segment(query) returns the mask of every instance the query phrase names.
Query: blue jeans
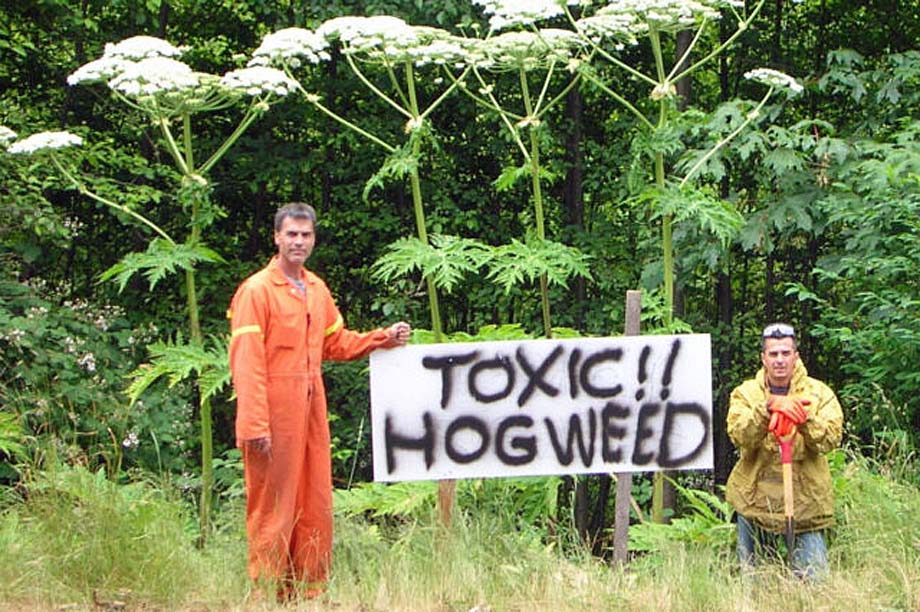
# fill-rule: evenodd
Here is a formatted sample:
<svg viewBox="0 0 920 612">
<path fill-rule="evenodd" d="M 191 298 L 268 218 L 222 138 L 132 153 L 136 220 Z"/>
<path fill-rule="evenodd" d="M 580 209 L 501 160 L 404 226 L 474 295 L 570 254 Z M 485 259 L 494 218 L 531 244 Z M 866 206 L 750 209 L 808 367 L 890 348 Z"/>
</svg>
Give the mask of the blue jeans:
<svg viewBox="0 0 920 612">
<path fill-rule="evenodd" d="M 823 531 L 814 531 L 796 534 L 792 557 L 792 569 L 797 577 L 811 580 L 823 578 L 827 573 L 828 563 L 826 546 Z M 784 535 L 769 532 L 752 524 L 741 515 L 737 514 L 737 551 L 742 568 L 750 568 L 754 566 L 757 551 L 780 558 L 778 546 Z"/>
</svg>

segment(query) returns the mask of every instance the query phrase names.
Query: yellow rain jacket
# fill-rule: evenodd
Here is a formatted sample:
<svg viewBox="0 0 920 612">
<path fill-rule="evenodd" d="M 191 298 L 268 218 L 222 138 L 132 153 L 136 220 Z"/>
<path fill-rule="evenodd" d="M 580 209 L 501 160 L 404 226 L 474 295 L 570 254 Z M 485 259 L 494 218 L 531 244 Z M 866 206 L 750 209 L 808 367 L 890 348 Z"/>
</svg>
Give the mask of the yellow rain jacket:
<svg viewBox="0 0 920 612">
<path fill-rule="evenodd" d="M 767 429 L 770 415 L 767 406 L 768 390 L 763 367 L 753 379 L 747 380 L 732 391 L 727 419 L 727 433 L 741 455 L 730 475 L 727 484 L 726 497 L 738 513 L 766 530 L 781 533 L 784 527 L 783 483 L 778 441 Z M 809 532 L 833 526 L 834 502 L 830 470 L 825 454 L 841 443 L 843 419 L 841 408 L 833 391 L 819 380 L 809 377 L 803 362 L 797 361 L 788 393 L 810 401 L 805 408 L 808 418 L 798 429 L 793 452 L 793 483 L 796 532 Z"/>
</svg>

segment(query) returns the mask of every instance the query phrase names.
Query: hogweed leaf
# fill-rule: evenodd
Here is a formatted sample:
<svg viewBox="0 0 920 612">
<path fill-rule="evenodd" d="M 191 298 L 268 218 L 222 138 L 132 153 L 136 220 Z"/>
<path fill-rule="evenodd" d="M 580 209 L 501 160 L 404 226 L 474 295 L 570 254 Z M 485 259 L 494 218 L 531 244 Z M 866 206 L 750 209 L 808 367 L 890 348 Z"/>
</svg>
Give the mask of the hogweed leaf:
<svg viewBox="0 0 920 612">
<path fill-rule="evenodd" d="M 200 244 L 171 244 L 160 238 L 153 239 L 145 252 L 136 252 L 128 254 L 100 275 L 100 281 L 104 282 L 114 278 L 118 283 L 119 293 L 123 290 L 133 275 L 140 272 L 148 280 L 150 290 L 154 288 L 159 281 L 178 270 L 192 270 L 197 263 L 204 262 L 224 263 L 225 261 L 217 252 Z"/>
<path fill-rule="evenodd" d="M 659 188 L 651 187 L 638 196 L 639 201 L 644 200 L 653 209 L 653 218 L 670 214 L 675 222 L 693 221 L 701 230 L 711 232 L 725 247 L 738 236 L 745 220 L 732 203 L 717 196 L 707 189 L 698 188 L 691 185 L 686 185 L 682 188 L 672 187 Z"/>
<path fill-rule="evenodd" d="M 213 336 L 209 340 L 206 345 L 184 342 L 180 334 L 175 341 L 157 342 L 148 347 L 150 361 L 139 366 L 129 375 L 132 381 L 127 390 L 132 405 L 148 387 L 161 379 L 166 378 L 169 388 L 195 375 L 202 400 L 215 396 L 230 383 L 229 361 L 226 342 Z"/>
<path fill-rule="evenodd" d="M 526 282 L 532 282 L 544 276 L 552 284 L 567 286 L 568 279 L 576 276 L 591 279 L 589 264 L 591 258 L 574 247 L 570 247 L 557 242 L 532 238 L 524 242 L 514 239 L 511 243 L 493 248 L 492 256 L 487 262 L 489 267 L 488 278 L 502 286 L 508 293 L 513 288 Z"/>
<path fill-rule="evenodd" d="M 402 238 L 388 246 L 387 251 L 374 265 L 372 273 L 375 278 L 385 282 L 418 271 L 425 277 L 430 277 L 438 288 L 450 293 L 466 274 L 474 273 L 485 264 L 489 256 L 489 248 L 475 240 L 446 235 L 431 235 L 429 245 L 415 237 Z"/>
</svg>

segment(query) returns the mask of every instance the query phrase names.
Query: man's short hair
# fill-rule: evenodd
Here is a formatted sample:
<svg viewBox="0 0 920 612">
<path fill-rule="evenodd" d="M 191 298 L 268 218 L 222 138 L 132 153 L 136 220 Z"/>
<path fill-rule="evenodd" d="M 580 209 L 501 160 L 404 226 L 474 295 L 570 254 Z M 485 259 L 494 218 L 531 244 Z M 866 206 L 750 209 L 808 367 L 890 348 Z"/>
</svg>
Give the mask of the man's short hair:
<svg viewBox="0 0 920 612">
<path fill-rule="evenodd" d="M 279 232 L 285 219 L 290 218 L 311 221 L 315 226 L 316 222 L 316 214 L 315 210 L 311 205 L 300 202 L 292 202 L 281 206 L 277 211 L 274 218 L 274 230 Z"/>
<path fill-rule="evenodd" d="M 779 322 L 768 324 L 763 330 L 762 335 L 762 348 L 765 348 L 767 339 L 774 338 L 780 339 L 783 338 L 791 338 L 793 342 L 793 346 L 797 348 L 796 335 L 793 326 L 787 323 Z"/>
</svg>

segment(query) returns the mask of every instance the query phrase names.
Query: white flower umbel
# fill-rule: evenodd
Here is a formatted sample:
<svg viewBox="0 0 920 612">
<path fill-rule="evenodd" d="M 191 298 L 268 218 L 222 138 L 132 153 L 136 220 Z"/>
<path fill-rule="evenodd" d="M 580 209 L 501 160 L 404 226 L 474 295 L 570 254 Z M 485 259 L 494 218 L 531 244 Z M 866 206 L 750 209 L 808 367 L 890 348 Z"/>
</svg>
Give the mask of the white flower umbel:
<svg viewBox="0 0 920 612">
<path fill-rule="evenodd" d="M 118 56 L 103 56 L 103 57 L 85 64 L 79 68 L 73 73 L 67 77 L 67 83 L 70 85 L 103 81 L 108 81 L 120 74 L 135 61 Z"/>
<path fill-rule="evenodd" d="M 648 29 L 645 24 L 637 20 L 633 14 L 615 14 L 597 14 L 579 19 L 575 24 L 576 29 L 585 36 L 596 43 L 603 39 L 613 39 L 631 44 L 637 44 L 637 35 L 644 33 Z"/>
<path fill-rule="evenodd" d="M 84 140 L 79 136 L 66 131 L 48 131 L 34 134 L 23 139 L 14 142 L 8 149 L 11 154 L 30 154 L 50 150 L 55 150 L 73 146 L 80 146 Z"/>
<path fill-rule="evenodd" d="M 124 71 L 109 81 L 109 87 L 129 96 L 142 96 L 196 88 L 200 82 L 200 74 L 193 72 L 189 66 L 177 60 L 165 57 L 152 57 L 127 65 Z"/>
<path fill-rule="evenodd" d="M 718 20 L 721 16 L 720 7 L 738 6 L 738 1 L 716 0 L 705 1 L 687 0 L 618 0 L 598 10 L 594 17 L 581 20 L 580 29 L 602 33 L 606 30 L 609 34 L 623 34 L 643 35 L 651 26 L 660 31 L 677 31 L 689 28 L 704 20 Z"/>
<path fill-rule="evenodd" d="M 375 16 L 369 17 L 345 16 L 331 19 L 325 22 L 316 30 L 317 34 L 329 41 L 336 40 L 341 41 L 346 51 L 354 51 L 376 46 L 392 44 L 404 47 L 417 43 L 417 30 L 401 19 L 390 16 Z"/>
<path fill-rule="evenodd" d="M 362 60 L 388 64 L 411 63 L 420 67 L 430 64 L 451 66 L 462 68 L 471 52 L 467 39 L 454 36 L 442 29 L 424 26 L 412 26 L 397 18 L 388 16 L 360 17 L 335 17 L 317 28 L 317 34 L 330 41 L 340 40 L 344 52 L 351 56 L 360 56 Z"/>
<path fill-rule="evenodd" d="M 0 124 L 0 147 L 5 147 L 11 142 L 16 139 L 17 135 L 14 131 L 7 127 Z"/>
<path fill-rule="evenodd" d="M 250 96 L 265 95 L 271 95 L 284 96 L 296 90 L 298 86 L 296 82 L 290 78 L 282 71 L 274 68 L 257 66 L 227 72 L 221 79 L 219 83 L 228 88 L 242 91 Z"/>
<path fill-rule="evenodd" d="M 480 41 L 476 48 L 481 59 L 477 59 L 477 66 L 489 70 L 523 69 L 530 70 L 549 65 L 553 62 L 568 62 L 579 44 L 579 39 L 575 33 L 570 31 L 550 28 L 535 32 L 525 31 L 508 32 Z"/>
<path fill-rule="evenodd" d="M 141 35 L 128 38 L 116 43 L 109 43 L 105 45 L 103 57 L 118 57 L 135 61 L 153 57 L 177 57 L 182 54 L 182 50 L 159 38 Z"/>
<path fill-rule="evenodd" d="M 473 0 L 473 4 L 482 6 L 484 13 L 491 16 L 489 22 L 491 30 L 498 31 L 518 26 L 529 26 L 537 22 L 551 19 L 561 16 L 565 13 L 565 5 L 579 5 L 585 3 L 579 0 Z"/>
<path fill-rule="evenodd" d="M 415 26 L 415 33 L 416 42 L 409 44 L 388 46 L 383 50 L 389 57 L 408 61 L 418 66 L 423 66 L 431 64 L 453 66 L 460 69 L 467 64 L 472 52 L 472 40 L 454 36 L 443 30 L 429 27 Z"/>
<path fill-rule="evenodd" d="M 753 80 L 765 84 L 769 86 L 787 90 L 792 94 L 799 94 L 804 90 L 803 86 L 792 77 L 780 71 L 768 68 L 758 68 L 747 72 L 743 75 L 746 79 Z"/>
<path fill-rule="evenodd" d="M 286 28 L 270 34 L 264 37 L 260 45 L 253 54 L 253 58 L 249 61 L 250 66 L 262 66 L 279 63 L 286 63 L 290 66 L 295 68 L 299 66 L 302 59 L 309 63 L 316 64 L 323 60 L 329 61 L 330 56 L 326 50 L 328 43 L 324 37 L 303 28 Z"/>
<path fill-rule="evenodd" d="M 68 76 L 67 81 L 69 85 L 102 81 L 109 81 L 119 75 L 139 61 L 151 58 L 173 58 L 181 55 L 182 51 L 168 42 L 158 38 L 149 36 L 135 36 L 123 40 L 117 43 L 106 43 L 102 57 L 85 64 Z"/>
</svg>

